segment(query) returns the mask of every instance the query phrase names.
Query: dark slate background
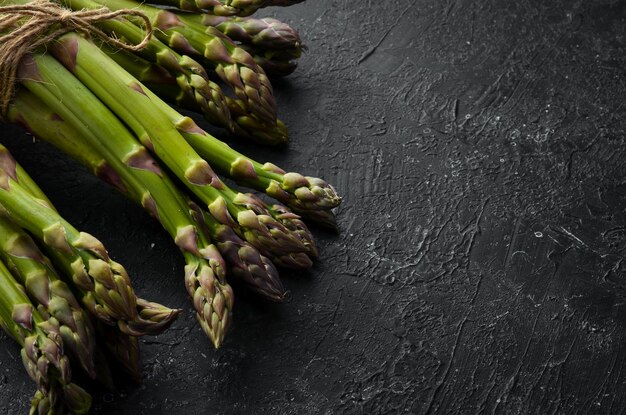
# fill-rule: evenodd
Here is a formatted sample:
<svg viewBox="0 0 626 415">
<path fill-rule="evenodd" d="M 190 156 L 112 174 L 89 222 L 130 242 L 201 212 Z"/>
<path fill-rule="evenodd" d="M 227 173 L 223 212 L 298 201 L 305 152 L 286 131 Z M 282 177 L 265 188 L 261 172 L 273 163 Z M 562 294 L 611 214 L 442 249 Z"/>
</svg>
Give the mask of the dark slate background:
<svg viewBox="0 0 626 415">
<path fill-rule="evenodd" d="M 284 305 L 265 304 L 239 292 L 232 330 L 222 349 L 214 352 L 195 323 L 182 283 L 183 260 L 164 232 L 142 211 L 43 144 L 35 144 L 16 127 L 3 126 L 2 139 L 38 181 L 67 218 L 104 241 L 115 258 L 128 266 L 140 294 L 186 311 L 167 334 L 141 341 L 145 380 L 140 387 L 124 383 L 116 393 L 95 392 L 94 414 L 201 414 L 578 413 L 620 413 L 626 406 L 625 364 L 626 352 L 626 168 L 626 1 L 520 1 L 410 0 L 368 1 L 311 0 L 288 10 L 268 10 L 299 28 L 310 49 L 295 76 L 275 83 L 281 114 L 291 127 L 292 145 L 283 152 L 234 143 L 258 159 L 322 177 L 335 184 L 346 200 L 338 212 L 340 235 L 317 231 L 322 260 L 306 275 L 284 274 L 292 299 Z M 0 413 L 24 414 L 34 388 L 18 361 L 18 349 L 5 337 L 0 338 Z"/>
</svg>

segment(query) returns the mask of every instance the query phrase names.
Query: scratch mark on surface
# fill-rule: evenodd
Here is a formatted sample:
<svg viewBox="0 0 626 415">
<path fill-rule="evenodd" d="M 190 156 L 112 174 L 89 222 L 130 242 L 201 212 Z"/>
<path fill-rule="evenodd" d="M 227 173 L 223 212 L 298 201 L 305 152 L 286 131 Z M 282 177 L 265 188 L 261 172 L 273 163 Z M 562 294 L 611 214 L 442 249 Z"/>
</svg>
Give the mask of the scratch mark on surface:
<svg viewBox="0 0 626 415">
<path fill-rule="evenodd" d="M 483 278 L 482 273 L 476 285 L 476 288 L 471 300 L 469 309 L 462 320 L 458 323 L 455 339 L 450 356 L 443 374 L 437 383 L 433 393 L 430 398 L 424 414 L 430 414 L 434 403 L 442 387 L 447 380 L 460 343 L 464 328 L 474 308 L 475 301 L 478 295 Z"/>
<path fill-rule="evenodd" d="M 358 59 L 357 64 L 361 64 L 363 62 L 376 52 L 376 51 L 391 32 L 400 23 L 401 19 L 409 9 L 413 7 L 412 5 L 406 8 L 401 12 L 400 16 L 393 25 L 391 25 L 375 45 L 365 51 L 363 55 Z"/>
</svg>

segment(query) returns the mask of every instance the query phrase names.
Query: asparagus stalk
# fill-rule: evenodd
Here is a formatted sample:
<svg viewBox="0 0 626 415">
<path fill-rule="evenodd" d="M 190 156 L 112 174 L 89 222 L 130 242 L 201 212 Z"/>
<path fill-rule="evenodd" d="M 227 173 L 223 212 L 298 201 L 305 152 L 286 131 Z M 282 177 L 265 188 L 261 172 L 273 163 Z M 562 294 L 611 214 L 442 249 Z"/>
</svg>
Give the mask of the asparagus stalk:
<svg viewBox="0 0 626 415">
<path fill-rule="evenodd" d="M 228 17 L 209 14 L 182 14 L 177 14 L 181 20 L 190 23 L 200 24 L 211 28 L 215 28 L 233 40 L 252 55 L 254 59 L 265 71 L 270 76 L 285 76 L 291 74 L 297 67 L 296 60 L 300 58 L 304 49 L 298 33 L 288 25 L 276 19 L 270 18 Z"/>
<path fill-rule="evenodd" d="M 50 207 L 43 205 L 16 181 L 14 170 L 0 168 L 0 203 L 14 222 L 21 227 L 26 229 L 47 247 L 63 268 L 65 275 L 70 275 L 73 283 L 81 293 L 81 301 L 88 311 L 107 324 L 118 324 L 122 330 L 132 335 L 155 334 L 167 327 L 177 315 L 179 311 L 171 310 L 166 320 L 157 322 L 144 318 L 137 306 L 137 300 L 125 269 L 119 264 L 111 260 L 102 243 L 91 235 L 77 230 Z"/>
<path fill-rule="evenodd" d="M 28 91 L 21 90 L 16 96 L 9 114 L 9 120 L 27 125 L 29 129 L 34 135 L 51 143 L 78 160 L 96 175 L 104 176 L 105 180 L 117 184 L 116 188 L 125 190 L 125 194 L 141 204 L 141 196 L 146 190 L 145 185 L 132 187 L 134 183 L 141 182 L 131 177 L 137 175 L 136 169 L 117 163 L 115 169 L 117 180 L 111 180 L 113 168 L 95 150 L 95 146 L 88 144 L 98 138 L 83 139 L 83 136 L 91 134 L 88 130 L 73 127 L 69 122 L 50 109 Z M 273 301 L 280 301 L 285 297 L 284 289 L 274 265 L 249 244 L 239 238 L 229 226 L 219 224 L 194 204 L 190 204 L 193 217 L 189 215 L 189 224 L 197 224 L 201 232 L 209 235 L 226 261 L 229 275 L 241 280 L 250 289 Z M 159 206 L 159 198 L 174 197 L 180 201 L 186 200 L 167 176 L 163 175 L 162 180 L 154 183 L 163 190 L 152 192 Z M 116 141 L 125 135 L 122 131 L 115 135 Z M 89 104 L 93 114 L 97 103 Z M 175 212 L 178 216 L 183 215 L 184 206 L 179 213 Z M 83 118 L 84 123 L 91 124 L 89 119 Z M 113 143 L 118 149 L 122 146 Z"/>
<path fill-rule="evenodd" d="M 63 350 L 62 336 L 57 326 L 42 318 L 24 292 L 24 288 L 18 284 L 4 264 L 0 261 L 0 326 L 22 346 L 21 353 L 22 360 L 28 374 L 36 382 L 38 390 L 33 400 L 30 413 L 44 414 L 69 412 L 79 414 L 87 413 L 91 404 L 91 397 L 82 388 L 71 382 L 71 372 L 69 360 Z"/>
<path fill-rule="evenodd" d="M 39 135 L 44 135 L 75 157 L 84 162 L 91 163 L 96 173 L 138 202 L 160 221 L 183 252 L 187 263 L 185 275 L 186 287 L 194 300 L 199 322 L 216 347 L 220 345 L 224 337 L 233 303 L 232 289 L 225 281 L 225 266 L 219 252 L 196 228 L 183 200 L 178 197 L 173 184 L 165 181 L 165 175 L 143 146 L 139 144 L 125 127 L 108 109 L 57 62 L 48 57 L 56 69 L 69 75 L 64 83 L 74 91 L 80 105 L 90 107 L 90 112 L 77 112 L 65 104 L 69 100 L 61 100 L 49 94 L 38 85 L 31 85 L 55 112 L 41 108 L 32 95 L 21 93 L 24 97 L 13 104 L 12 117 L 26 124 Z M 37 114 L 47 114 L 50 121 L 58 119 L 54 126 L 45 126 L 45 118 L 28 116 L 37 107 Z M 92 156 L 82 147 L 91 147 L 102 153 Z M 87 140 L 89 146 L 77 144 L 81 140 Z M 47 80 L 46 73 L 42 71 L 41 76 Z M 70 124 L 74 130 L 62 127 Z"/>
<path fill-rule="evenodd" d="M 178 14 L 181 19 L 185 21 L 203 25 L 207 27 L 214 27 L 234 41 L 247 46 L 252 46 L 261 51 L 288 51 L 297 50 L 300 54 L 303 48 L 303 44 L 297 31 L 287 24 L 276 19 L 269 18 L 233 17 L 219 16 L 206 13 L 202 14 Z"/>
<path fill-rule="evenodd" d="M 155 28 L 155 35 L 165 43 L 181 53 L 193 56 L 203 57 L 205 62 L 210 65 L 223 82 L 232 87 L 234 92 L 247 112 L 257 117 L 259 121 L 265 124 L 272 125 L 276 124 L 276 110 L 272 87 L 269 80 L 264 72 L 255 62 L 248 52 L 240 48 L 227 37 L 217 30 L 199 25 L 185 23 L 172 12 L 139 3 L 132 0 L 95 0 L 100 4 L 112 10 L 131 9 L 139 10 L 148 16 Z"/>
<path fill-rule="evenodd" d="M 239 235 L 265 254 L 279 255 L 309 251 L 310 247 L 305 244 L 298 235 L 287 229 L 292 218 L 286 215 L 274 217 L 263 204 L 249 205 L 247 196 L 234 192 L 223 183 L 205 160 L 200 157 L 188 144 L 153 101 L 145 87 L 121 68 L 115 64 L 94 45 L 75 34 L 67 34 L 60 38 L 52 49 L 53 54 L 68 68 L 119 117 L 126 123 L 145 146 L 151 149 L 180 180 L 201 200 L 208 206 L 210 211 L 219 222 L 235 227 Z M 35 59 L 39 64 L 39 77 L 58 75 L 57 71 L 47 71 L 53 66 L 45 55 Z M 60 92 L 65 85 L 50 89 L 48 77 L 46 83 L 24 81 L 25 85 L 32 84 L 64 97 L 69 96 Z M 65 75 L 60 83 L 70 83 Z M 42 70 L 46 70 L 46 75 L 41 74 Z"/>
<path fill-rule="evenodd" d="M 288 206 L 302 211 L 311 210 L 328 210 L 336 207 L 342 202 L 334 188 L 322 179 L 303 175 L 293 172 L 288 173 L 272 163 L 262 164 L 236 151 L 226 144 L 212 136 L 198 127 L 191 118 L 183 116 L 170 107 L 159 106 L 165 112 L 187 142 L 205 159 L 221 173 L 230 177 L 241 184 L 263 192 Z"/>
<path fill-rule="evenodd" d="M 93 328 L 90 323 L 89 318 L 81 307 L 68 286 L 61 280 L 52 267 L 50 262 L 37 247 L 31 237 L 20 228 L 4 217 L 0 217 L 0 256 L 13 272 L 14 277 L 25 287 L 27 293 L 36 305 L 38 312 L 47 319 L 54 318 L 64 344 L 85 370 L 93 379 L 96 375 L 93 360 L 95 343 Z"/>
<path fill-rule="evenodd" d="M 204 10 L 210 12 L 215 15 L 228 16 L 238 15 L 239 16 L 247 16 L 252 14 L 260 8 L 271 6 L 278 6 L 285 7 L 299 3 L 305 0 L 153 0 L 154 3 L 180 8 L 181 10 L 196 11 Z"/>
</svg>

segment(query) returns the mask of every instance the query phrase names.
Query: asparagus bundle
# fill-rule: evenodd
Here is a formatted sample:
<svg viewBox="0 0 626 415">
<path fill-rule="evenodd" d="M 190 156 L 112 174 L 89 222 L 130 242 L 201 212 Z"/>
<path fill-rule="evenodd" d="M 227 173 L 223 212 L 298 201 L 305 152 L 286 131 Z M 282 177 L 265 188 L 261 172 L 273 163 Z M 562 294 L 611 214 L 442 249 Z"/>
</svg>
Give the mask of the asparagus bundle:
<svg viewBox="0 0 626 415">
<path fill-rule="evenodd" d="M 94 97 L 87 94 L 81 96 L 81 102 L 89 106 L 91 111 L 83 116 L 82 121 L 97 127 L 94 134 L 75 118 L 63 102 L 51 101 L 58 113 L 49 109 L 31 93 L 23 90 L 19 92 L 9 115 L 12 120 L 26 125 L 35 135 L 53 143 L 86 165 L 97 175 L 105 179 L 133 199 L 142 204 L 160 220 L 186 254 L 189 269 L 195 269 L 198 274 L 199 251 L 215 256 L 214 249 L 198 248 L 197 239 L 203 240 L 203 232 L 198 232 L 196 223 L 189 214 L 185 199 L 149 155 L 142 150 L 142 165 L 152 167 L 148 170 L 138 168 L 138 163 L 124 163 L 130 158 L 127 154 L 137 154 L 136 148 L 142 148 L 119 121 Z M 276 271 L 272 264 L 252 247 L 239 239 L 231 229 L 210 220 L 203 222 L 203 226 L 218 246 L 234 276 L 243 279 L 250 288 L 274 300 L 282 299 L 284 292 Z M 208 334 L 218 346 L 224 331 L 219 329 L 219 335 L 213 335 L 213 329 L 207 328 Z M 224 303 L 218 290 L 212 303 L 217 304 Z M 107 161 L 93 150 L 101 148 L 103 154 L 108 154 Z M 225 287 L 211 278 L 210 286 Z M 211 318 L 201 318 L 200 321 L 210 325 Z M 222 275 L 224 267 L 219 265 L 217 275 Z M 197 288 L 191 292 L 193 298 L 198 298 Z M 201 301 L 198 312 L 202 313 L 205 308 Z M 76 125 L 76 129 L 69 124 L 73 121 Z M 233 298 L 228 288 L 228 298 Z M 222 309 L 218 316 L 222 321 Z M 87 137 L 82 142 L 80 137 Z M 178 223 L 178 227 L 171 225 Z"/>
<path fill-rule="evenodd" d="M 292 172 L 288 173 L 279 167 L 271 163 L 261 164 L 234 150 L 224 143 L 199 128 L 191 118 L 183 116 L 162 101 L 149 89 L 145 89 L 145 93 L 150 96 L 152 100 L 167 116 L 187 142 L 206 160 L 214 166 L 219 172 L 245 186 L 261 191 L 283 203 L 302 216 L 326 227 L 334 228 L 334 218 L 330 210 L 336 207 L 341 203 L 341 199 L 336 193 L 333 187 L 321 179 L 313 177 L 306 177 L 298 173 Z M 128 54 L 120 52 L 113 55 L 118 63 L 125 68 L 136 68 L 131 73 L 145 79 L 147 74 L 155 73 L 159 68 L 152 68 L 148 62 L 140 69 L 131 62 L 127 62 Z"/>
<path fill-rule="evenodd" d="M 199 129 L 191 119 L 183 117 L 161 101 L 130 75 L 110 62 L 107 57 L 89 42 L 77 35 L 67 34 L 50 50 L 84 85 L 60 69 L 60 65 L 46 56 L 37 56 L 22 67 L 22 83 L 48 105 L 58 105 L 64 96 L 72 95 L 81 99 L 63 101 L 67 112 L 81 115 L 83 103 L 92 91 L 130 127 L 136 137 L 157 155 L 178 178 L 201 200 L 206 203 L 212 217 L 210 222 L 229 227 L 241 238 L 246 240 L 279 265 L 300 268 L 310 266 L 317 253 L 314 241 L 307 228 L 299 218 L 280 205 L 269 206 L 254 196 L 238 193 L 227 187 L 215 174 L 205 159 L 201 158 L 187 142 L 191 142 L 208 158 L 236 178 L 241 178 L 302 210 L 330 209 L 340 202 L 332 188 L 319 179 L 307 178 L 295 173 L 287 173 L 270 164 L 255 163 Z M 95 129 L 95 136 L 100 135 L 100 146 L 108 146 L 109 153 L 117 144 L 106 137 L 121 135 L 111 128 L 113 115 Z M 145 166 L 153 166 L 145 156 L 145 150 L 134 150 L 130 148 L 128 153 L 118 153 L 115 157 L 128 163 L 132 153 L 138 159 L 131 162 Z M 154 196 L 147 192 L 142 199 L 145 207 L 154 206 Z M 171 228 L 170 233 L 177 238 L 180 229 Z M 116 84 L 115 88 L 107 88 L 104 82 Z M 97 119 L 87 124 L 98 125 Z M 62 115 L 69 119 L 73 115 Z"/>
<path fill-rule="evenodd" d="M 308 211 L 329 210 L 339 206 L 341 199 L 336 193 L 335 189 L 323 180 L 315 177 L 306 177 L 298 173 L 292 172 L 288 173 L 279 167 L 271 163 L 262 164 L 232 149 L 226 144 L 204 131 L 190 118 L 182 115 L 161 100 L 147 88 L 143 88 L 144 93 L 149 97 L 152 103 L 160 109 L 194 150 L 220 172 L 244 185 L 263 192 L 294 209 L 304 213 Z M 130 84 L 136 81 L 120 70 L 120 76 Z M 66 52 L 56 52 L 63 57 Z M 97 58 L 94 51 L 93 58 Z"/>
<path fill-rule="evenodd" d="M 127 274 L 122 265 L 111 260 L 105 247 L 94 236 L 78 231 L 58 214 L 46 196 L 13 158 L 5 147 L 0 146 L 0 210 L 16 224 L 0 217 L 3 233 L 0 239 L 0 249 L 6 259 L 25 282 L 28 291 L 43 309 L 48 309 L 50 314 L 58 313 L 68 326 L 62 330 L 67 339 L 75 338 L 71 343 L 82 352 L 79 360 L 89 368 L 85 352 L 91 349 L 89 335 L 89 324 L 80 311 L 72 294 L 68 289 L 67 282 L 82 295 L 83 306 L 105 324 L 116 324 L 123 332 L 135 336 L 160 333 L 174 321 L 181 310 L 173 310 L 156 303 L 135 297 Z M 41 241 L 70 279 L 61 282 L 49 262 L 37 249 L 30 238 L 18 225 L 27 229 Z M 72 327 L 76 328 L 74 333 L 67 332 Z M 134 304 L 131 308 L 125 304 Z M 121 317 L 125 313 L 126 320 Z"/>
<path fill-rule="evenodd" d="M 106 378 L 105 372 L 108 368 L 108 364 L 100 364 L 96 375 L 93 362 L 101 353 L 95 345 L 93 328 L 86 311 L 81 309 L 72 292 L 74 288 L 72 279 L 64 281 L 65 275 L 59 275 L 50 262 L 38 249 L 28 234 L 21 228 L 0 215 L 0 254 L 9 265 L 15 277 L 23 283 L 26 292 L 37 307 L 39 313 L 47 318 L 56 327 L 70 354 L 91 377 Z M 104 340 L 105 346 L 111 354 L 134 379 L 139 380 L 140 374 L 137 338 L 122 332 L 119 326 L 110 326 L 99 321 L 96 325 L 97 331 Z M 42 205 L 54 211 L 54 207 L 47 197 L 19 164 L 17 164 L 5 147 L 0 144 L 0 165 L 14 177 L 30 195 L 35 205 Z M 181 310 L 173 310 L 156 303 L 137 298 L 137 312 L 141 319 L 154 326 L 151 331 L 155 333 L 170 326 Z M 38 109 L 30 107 L 28 116 L 38 119 Z M 4 207 L 0 206 L 1 211 L 7 211 Z M 104 379 L 105 384 L 111 382 Z"/>
<path fill-rule="evenodd" d="M 155 94 L 204 113 L 211 123 L 265 143 L 275 144 L 287 141 L 286 126 L 277 118 L 272 88 L 263 68 L 272 74 L 285 75 L 293 71 L 304 47 L 294 29 L 274 19 L 211 16 L 205 12 L 243 17 L 264 6 L 295 4 L 298 0 L 198 0 L 200 14 L 183 14 L 123 0 L 63 0 L 74 9 L 98 9 L 102 3 L 115 11 L 129 6 L 145 13 L 159 30 L 141 51 L 118 51 L 103 44 L 98 47 L 75 33 L 68 33 L 46 47 L 51 54 L 36 53 L 22 62 L 19 71 L 21 87 L 7 116 L 75 158 L 148 211 L 163 225 L 185 257 L 185 285 L 193 301 L 198 321 L 216 348 L 222 343 L 231 318 L 234 297 L 229 281 L 234 280 L 270 300 L 282 301 L 286 294 L 275 267 L 308 268 L 319 253 L 309 230 L 297 214 L 325 224 L 334 220 L 331 210 L 341 202 L 334 189 L 323 180 L 286 171 L 270 163 L 260 163 L 236 151 L 198 127 L 193 120 L 172 109 Z M 125 269 L 111 259 L 103 245 L 95 237 L 79 231 L 61 217 L 42 191 L 11 157 L 6 149 L 0 146 L 0 256 L 14 275 L 0 264 L 0 325 L 23 346 L 22 354 L 27 371 L 39 385 L 30 413 L 87 412 L 91 397 L 71 381 L 70 360 L 97 379 L 108 379 L 99 345 L 105 346 L 134 378 L 140 379 L 137 336 L 157 333 L 168 327 L 180 312 L 136 297 Z M 100 23 L 105 31 L 126 42 L 138 43 L 144 34 L 135 21 L 111 20 Z M 282 204 L 266 203 L 253 194 L 244 194 L 227 186 L 217 173 L 278 200 Z M 221 79 L 221 86 L 209 79 L 209 71 Z M 4 4 L 24 4 L 27 0 L 4 0 Z M 232 90 L 230 97 L 221 90 L 224 85 Z M 32 238 L 39 242 L 47 255 L 41 253 Z M 205 69 L 186 53 L 202 60 Z"/>
<path fill-rule="evenodd" d="M 329 225 L 334 219 L 332 211 L 342 200 L 325 180 L 286 171 L 270 163 L 260 163 L 236 151 L 163 102 L 161 96 L 204 113 L 209 122 L 266 143 L 283 143 L 287 137 L 285 125 L 277 119 L 272 87 L 262 67 L 277 75 L 290 73 L 304 48 L 296 31 L 275 19 L 244 18 L 262 6 L 295 4 L 288 0 L 199 0 L 180 8 L 202 12 L 194 14 L 156 8 L 128 0 L 57 0 L 74 9 L 98 9 L 102 4 L 114 10 L 133 8 L 145 13 L 158 29 L 142 51 L 118 51 L 104 44 L 97 46 L 72 31 L 23 60 L 19 70 L 20 86 L 7 117 L 69 154 L 141 206 L 160 222 L 180 249 L 186 262 L 184 281 L 200 324 L 216 348 L 222 343 L 230 321 L 234 297 L 229 281 L 236 281 L 272 301 L 283 301 L 285 292 L 276 267 L 307 268 L 318 255 L 315 240 L 300 216 Z M 157 333 L 169 325 L 179 312 L 136 297 L 124 268 L 111 260 L 102 244 L 92 236 L 77 230 L 58 214 L 47 198 L 4 149 L 0 147 L 0 213 L 0 256 L 8 263 L 32 301 L 33 320 L 42 319 L 39 329 L 55 333 L 60 349 L 65 343 L 69 356 L 93 376 L 99 361 L 94 331 L 104 338 L 103 343 L 133 376 L 139 378 L 137 335 Z M 138 43 L 144 34 L 136 21 L 130 19 L 99 22 L 104 31 L 126 42 Z M 218 174 L 265 194 L 280 203 L 268 203 L 253 194 L 240 192 L 226 185 Z M 33 401 L 43 410 L 56 403 L 57 389 L 47 387 Z M 52 263 L 37 248 L 26 231 L 41 243 Z M 3 328 L 13 334 L 6 313 L 0 315 Z M 209 79 L 210 72 L 220 79 L 221 86 Z M 185 54 L 201 59 L 204 67 Z M 222 90 L 223 85 L 231 89 L 232 96 Z M 86 313 L 97 317 L 91 324 Z M 15 4 L 28 0 L 3 0 Z"/>
</svg>

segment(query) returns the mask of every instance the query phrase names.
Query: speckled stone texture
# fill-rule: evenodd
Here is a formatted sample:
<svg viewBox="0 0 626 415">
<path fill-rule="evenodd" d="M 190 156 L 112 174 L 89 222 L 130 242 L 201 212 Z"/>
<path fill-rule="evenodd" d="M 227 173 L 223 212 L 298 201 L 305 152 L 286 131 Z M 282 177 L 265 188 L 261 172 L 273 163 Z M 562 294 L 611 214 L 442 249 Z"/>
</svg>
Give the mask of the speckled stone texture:
<svg viewBox="0 0 626 415">
<path fill-rule="evenodd" d="M 4 126 L 0 136 L 73 224 L 102 238 L 115 259 L 126 265 L 140 294 L 186 311 L 167 334 L 142 340 L 144 382 L 138 388 L 124 382 L 116 392 L 95 391 L 93 414 L 322 414 L 619 413 L 626 405 L 626 164 L 626 1 L 391 0 L 387 1 L 310 0 L 287 10 L 266 10 L 260 14 L 278 16 L 299 28 L 309 48 L 294 76 L 274 82 L 281 114 L 291 128 L 292 145 L 283 151 L 259 148 L 236 140 L 233 144 L 256 158 L 327 179 L 346 197 L 339 213 L 340 235 L 317 231 L 322 260 L 306 275 L 283 273 L 292 298 L 284 305 L 266 304 L 238 291 L 234 324 L 222 349 L 215 352 L 196 324 L 183 286 L 183 260 L 163 230 L 138 208 L 42 143 L 34 143 L 17 128 Z M 33 388 L 18 359 L 18 348 L 0 335 L 0 414 L 25 414 Z"/>
</svg>

